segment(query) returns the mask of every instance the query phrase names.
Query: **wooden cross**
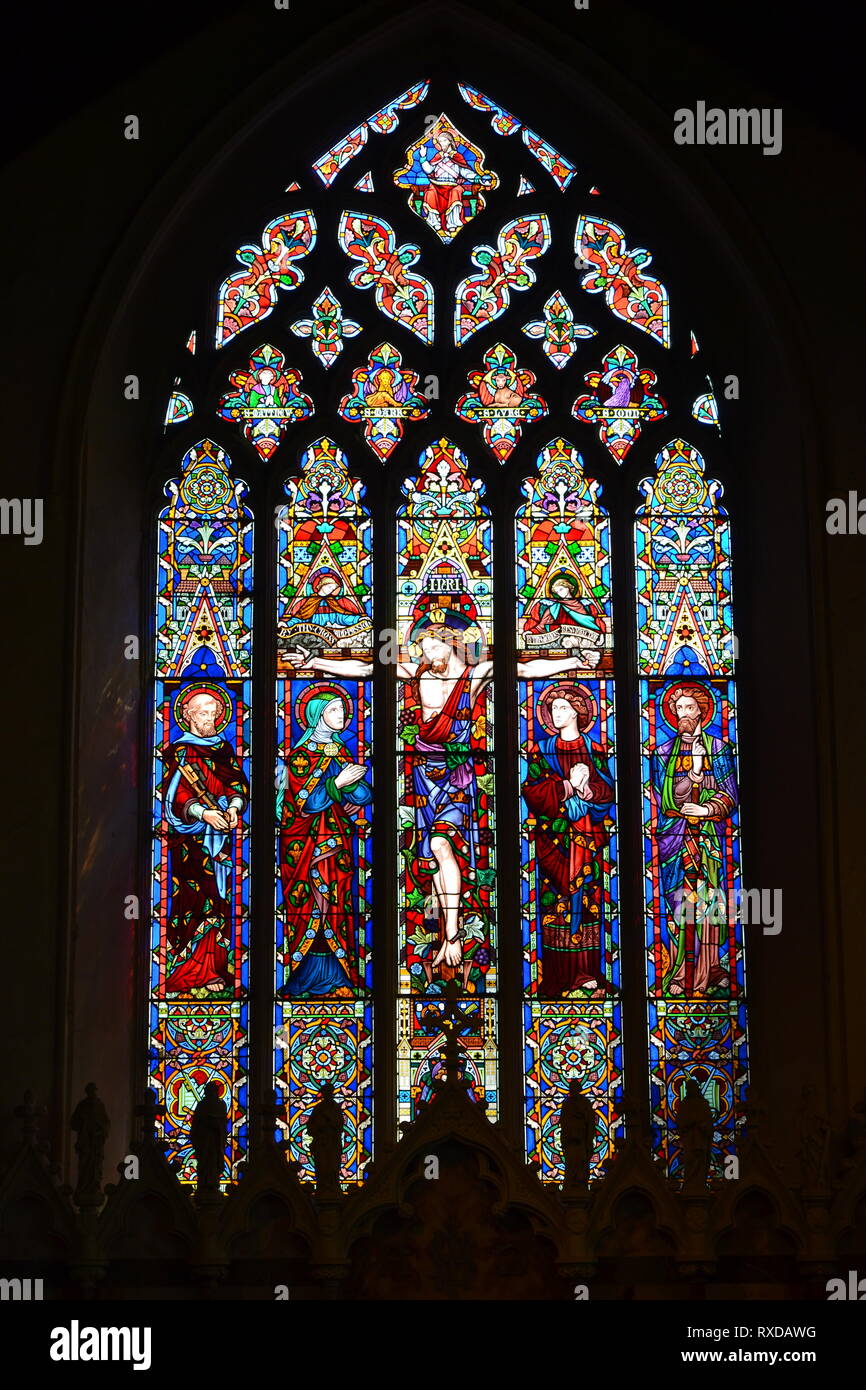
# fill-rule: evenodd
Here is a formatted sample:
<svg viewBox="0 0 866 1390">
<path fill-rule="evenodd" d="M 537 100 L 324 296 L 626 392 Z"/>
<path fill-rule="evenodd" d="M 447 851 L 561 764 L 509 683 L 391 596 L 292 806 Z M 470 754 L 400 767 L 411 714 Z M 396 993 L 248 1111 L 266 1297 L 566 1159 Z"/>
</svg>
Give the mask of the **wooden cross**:
<svg viewBox="0 0 866 1390">
<path fill-rule="evenodd" d="M 447 982 L 444 992 L 445 1001 L 442 1020 L 442 1029 L 445 1035 L 445 1045 L 442 1051 L 447 1081 L 453 1083 L 458 1081 L 467 1086 L 469 1082 L 463 1082 L 460 1074 L 464 1051 L 460 1042 L 460 1035 L 477 1026 L 477 1019 L 469 1015 L 460 1006 L 460 988 L 456 980 L 453 978 Z M 439 1081 L 440 1086 L 446 1082 Z"/>
</svg>

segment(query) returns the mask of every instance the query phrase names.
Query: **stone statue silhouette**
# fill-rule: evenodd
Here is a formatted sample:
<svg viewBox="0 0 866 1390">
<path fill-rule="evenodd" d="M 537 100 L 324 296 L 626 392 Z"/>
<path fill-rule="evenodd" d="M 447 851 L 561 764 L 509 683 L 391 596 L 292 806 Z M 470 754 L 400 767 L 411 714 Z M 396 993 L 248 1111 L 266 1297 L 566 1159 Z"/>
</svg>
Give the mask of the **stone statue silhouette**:
<svg viewBox="0 0 866 1390">
<path fill-rule="evenodd" d="M 570 1084 L 568 1094 L 562 1105 L 559 1116 L 560 1141 L 564 1162 L 564 1188 L 587 1187 L 597 1126 L 597 1116 L 591 1101 L 582 1091 L 580 1082 L 574 1079 Z"/>
<path fill-rule="evenodd" d="M 197 1193 L 210 1194 L 218 1192 L 224 1171 L 224 1158 L 228 1124 L 228 1111 L 225 1103 L 220 1097 L 220 1088 L 217 1082 L 211 1081 L 205 1086 L 203 1097 L 195 1107 L 190 1126 L 190 1138 L 196 1161 L 197 1175 Z"/>
<path fill-rule="evenodd" d="M 340 1194 L 340 1175 L 342 1164 L 342 1135 L 345 1123 L 342 1108 L 334 1097 L 334 1088 L 331 1082 L 325 1081 L 319 1092 L 320 1098 L 312 1108 L 305 1128 L 311 1139 L 310 1148 L 316 1180 L 316 1190 L 319 1195 L 335 1196 Z"/>
<path fill-rule="evenodd" d="M 101 1186 L 105 1145 L 110 1127 L 109 1117 L 102 1101 L 98 1096 L 96 1084 L 90 1081 L 85 1088 L 85 1097 L 79 1101 L 71 1117 L 70 1126 L 76 1136 L 75 1150 L 78 1158 L 78 1172 L 74 1200 L 78 1206 L 97 1204 L 102 1200 Z"/>
<path fill-rule="evenodd" d="M 797 1115 L 799 1144 L 798 1152 L 803 1189 L 812 1190 L 822 1187 L 825 1182 L 830 1131 L 828 1118 L 815 1107 L 815 1086 L 803 1085 L 801 1093 L 801 1105 Z"/>
<path fill-rule="evenodd" d="M 688 1079 L 685 1094 L 678 1102 L 676 1109 L 676 1125 L 682 1153 L 683 1183 L 683 1192 L 693 1194 L 705 1192 L 710 1160 L 714 1125 L 712 1111 L 697 1082 L 693 1079 Z"/>
</svg>

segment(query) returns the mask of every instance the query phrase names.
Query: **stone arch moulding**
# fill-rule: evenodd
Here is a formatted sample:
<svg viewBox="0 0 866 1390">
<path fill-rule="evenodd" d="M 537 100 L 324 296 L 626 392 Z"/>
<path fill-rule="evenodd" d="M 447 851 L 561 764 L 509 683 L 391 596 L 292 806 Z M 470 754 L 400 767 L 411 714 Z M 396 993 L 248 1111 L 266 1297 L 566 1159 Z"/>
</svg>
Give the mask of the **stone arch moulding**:
<svg viewBox="0 0 866 1390">
<path fill-rule="evenodd" d="M 183 341 L 204 286 L 217 286 L 233 249 L 263 224 L 287 182 L 368 110 L 374 110 L 414 80 L 421 67 L 475 83 L 536 127 L 588 170 L 613 171 L 612 190 L 627 226 L 651 229 L 655 245 L 677 249 L 680 286 L 697 286 L 710 261 L 718 299 L 749 306 L 753 323 L 762 323 L 768 376 L 790 383 L 794 343 L 802 341 L 767 252 L 745 215 L 709 168 L 701 195 L 683 181 L 662 115 L 596 57 L 525 17 L 508 30 L 461 5 L 430 3 L 368 33 L 348 37 L 338 28 L 311 38 L 222 110 L 168 170 L 123 238 L 96 293 L 65 388 L 56 469 L 73 471 L 81 496 L 74 589 L 82 603 L 73 664 L 72 753 L 68 776 L 74 837 L 66 917 L 78 925 L 63 975 L 70 988 L 60 1003 L 65 1115 L 85 1080 L 96 1074 L 115 1120 L 112 1141 L 122 1154 L 140 1084 L 136 1053 L 143 1045 L 143 1030 L 124 1048 L 130 1010 L 143 991 L 131 931 L 105 944 L 106 902 L 122 902 L 132 883 L 142 885 L 139 821 L 142 801 L 134 786 L 136 758 L 146 780 L 139 733 L 141 691 L 99 640 L 98 633 L 145 631 L 152 588 L 142 525 L 158 477 L 171 476 L 168 451 L 154 451 L 145 421 L 154 421 L 171 385 L 171 346 Z M 144 384 L 137 420 L 110 405 L 117 362 L 134 362 Z M 718 357 L 737 352 L 738 333 L 729 321 L 709 323 L 708 344 Z M 790 440 L 802 488 L 814 486 L 809 448 L 815 431 L 805 419 L 805 448 Z M 771 429 L 760 402 L 750 407 L 755 465 Z M 611 168 L 610 150 L 628 149 L 627 166 L 643 169 L 639 187 Z M 453 72 L 453 35 L 460 35 L 461 73 Z M 100 999 L 100 1034 L 86 1023 Z M 118 1041 L 106 1057 L 105 1036 Z M 520 91 L 511 73 L 519 61 Z M 760 1041 L 753 1048 L 760 1075 Z M 749 746 L 748 717 L 742 744 Z"/>
</svg>

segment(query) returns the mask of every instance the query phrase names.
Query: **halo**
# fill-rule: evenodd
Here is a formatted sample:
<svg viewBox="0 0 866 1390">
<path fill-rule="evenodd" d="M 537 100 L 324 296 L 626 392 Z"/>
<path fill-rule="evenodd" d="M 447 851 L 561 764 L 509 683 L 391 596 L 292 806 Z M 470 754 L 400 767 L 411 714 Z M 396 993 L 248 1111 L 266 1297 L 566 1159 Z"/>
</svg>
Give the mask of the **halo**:
<svg viewBox="0 0 866 1390">
<path fill-rule="evenodd" d="M 337 698 L 342 701 L 346 715 L 346 726 L 350 725 L 353 717 L 354 709 L 353 701 L 346 691 L 341 686 L 327 682 L 318 682 L 306 687 L 297 697 L 294 704 L 294 713 L 299 726 L 304 729 L 307 727 L 306 710 L 311 699 L 327 696 L 332 699 Z"/>
<path fill-rule="evenodd" d="M 594 725 L 598 715 L 598 703 L 591 689 L 586 684 L 565 681 L 548 687 L 541 693 L 536 703 L 536 716 L 539 722 L 548 733 L 557 736 L 559 732 L 553 723 L 551 715 L 551 704 L 558 696 L 572 701 L 577 694 L 589 704 L 589 714 L 582 716 L 578 713 L 578 728 L 582 734 Z"/>
<path fill-rule="evenodd" d="M 676 699 L 685 694 L 693 695 L 701 711 L 701 724 L 704 729 L 708 728 L 715 720 L 717 709 L 717 693 L 710 687 L 701 682 L 686 679 L 673 681 L 663 693 L 659 702 L 659 709 L 666 723 L 676 732 L 678 727 L 678 720 L 673 706 Z"/>
<path fill-rule="evenodd" d="M 340 592 L 345 588 L 342 576 L 335 570 L 328 566 L 323 566 L 313 571 L 309 578 L 309 587 L 315 595 L 319 593 L 318 585 L 327 578 L 331 578 L 336 579 Z"/>
<path fill-rule="evenodd" d="M 179 691 L 175 697 L 172 712 L 175 723 L 186 732 L 192 732 L 184 711 L 189 700 L 198 695 L 204 694 L 213 697 L 222 708 L 215 721 L 215 733 L 221 733 L 228 725 L 232 716 L 232 702 L 228 693 L 220 685 L 210 682 L 198 682 Z"/>
<path fill-rule="evenodd" d="M 545 592 L 548 597 L 552 597 L 552 588 L 554 583 L 563 580 L 568 583 L 573 598 L 578 596 L 580 592 L 580 584 L 578 578 L 567 569 L 560 567 L 551 573 L 547 578 L 545 588 Z"/>
</svg>

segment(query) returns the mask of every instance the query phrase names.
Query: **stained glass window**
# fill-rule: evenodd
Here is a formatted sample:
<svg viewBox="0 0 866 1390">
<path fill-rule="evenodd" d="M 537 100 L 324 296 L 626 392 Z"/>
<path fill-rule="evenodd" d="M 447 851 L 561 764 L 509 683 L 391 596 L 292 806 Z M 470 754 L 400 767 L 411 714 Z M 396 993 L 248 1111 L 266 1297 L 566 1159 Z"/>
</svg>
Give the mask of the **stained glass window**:
<svg viewBox="0 0 866 1390">
<path fill-rule="evenodd" d="M 599 484 L 585 476 L 581 455 L 561 438 L 541 452 L 536 473 L 523 485 L 527 501 L 518 509 L 516 526 L 518 687 L 521 815 L 521 878 L 527 1150 L 548 1180 L 564 1177 L 557 1125 L 563 1094 L 574 1084 L 591 1099 L 597 1116 L 594 1168 L 599 1171 L 619 1127 L 622 1078 L 613 645 L 609 520 L 599 501 Z"/>
<path fill-rule="evenodd" d="M 443 992 L 452 980 L 469 1001 L 463 1011 L 469 1021 L 462 1040 L 475 1091 L 487 1101 L 492 1119 L 497 1107 L 496 994 L 497 965 L 495 928 L 496 882 L 492 709 L 493 633 L 492 527 L 482 485 L 467 474 L 468 460 L 447 438 L 433 443 L 422 457 L 418 473 L 403 483 L 407 501 L 398 514 L 397 573 L 397 636 L 401 658 L 396 670 L 400 684 L 398 705 L 399 985 L 398 1083 L 400 1120 L 413 1118 L 419 1102 L 427 1101 L 441 1061 Z"/>
<path fill-rule="evenodd" d="M 720 404 L 712 385 L 712 325 L 690 326 L 702 286 L 684 285 L 675 246 L 657 246 L 643 209 L 590 165 L 591 145 L 564 151 L 504 96 L 406 71 L 405 80 L 320 134 L 297 132 L 295 179 L 226 256 L 167 377 L 158 434 L 172 458 L 156 524 L 149 1031 L 149 1077 L 164 1108 L 163 1132 L 186 1180 L 195 1178 L 189 1123 L 209 1084 L 230 1115 L 224 1180 L 231 1181 L 246 1150 L 248 1115 L 274 1091 L 277 1135 L 305 1181 L 312 1177 L 308 1118 L 325 1086 L 343 1108 L 343 1184 L 363 1181 L 369 1160 L 429 1103 L 443 1066 L 443 1029 L 457 1034 L 469 1096 L 520 1137 L 543 1182 L 564 1180 L 559 1111 L 579 1091 L 595 1116 L 594 1181 L 642 1105 L 658 1160 L 678 1172 L 675 1112 L 691 1081 L 715 1114 L 715 1172 L 734 1141 L 748 1082 L 730 534 L 718 475 L 738 494 L 724 459 Z M 672 433 L 693 428 L 706 457 Z M 628 1032 L 645 1008 L 647 1037 Z"/>
<path fill-rule="evenodd" d="M 149 985 L 149 1079 L 164 1107 L 164 1133 L 187 1181 L 194 1175 L 194 1162 L 189 1136 L 190 1115 L 209 1087 L 228 1108 L 229 1123 L 225 1175 L 236 1175 L 247 1140 L 250 877 L 249 842 L 253 525 L 243 482 L 233 477 L 230 456 L 216 443 L 206 439 L 183 456 L 180 478 L 166 484 L 168 503 L 158 517 L 156 632 L 153 690 L 154 740 L 151 962 Z"/>
<path fill-rule="evenodd" d="M 372 828 L 373 824 L 372 723 L 372 528 L 360 481 L 349 476 L 345 456 L 333 441 L 322 437 L 303 456 L 299 478 L 285 481 L 289 501 L 277 511 L 277 651 L 276 944 L 275 1077 L 278 1094 L 285 1103 L 290 1151 L 305 1176 L 310 1176 L 309 1140 L 303 1125 L 324 1081 L 335 1086 L 344 1105 L 343 1178 L 353 1182 L 372 1155 Z"/>
<path fill-rule="evenodd" d="M 644 864 L 652 1121 L 660 1152 L 673 1173 L 681 1162 L 673 1116 L 690 1080 L 697 1082 L 712 1108 L 715 1125 L 714 1165 L 718 1173 L 724 1152 L 732 1152 L 747 1063 L 744 969 L 740 914 L 741 881 L 733 634 L 731 624 L 730 528 L 717 481 L 705 479 L 703 456 L 679 438 L 658 453 L 655 474 L 641 483 L 646 497 L 636 524 L 639 698 L 643 788 Z"/>
</svg>

